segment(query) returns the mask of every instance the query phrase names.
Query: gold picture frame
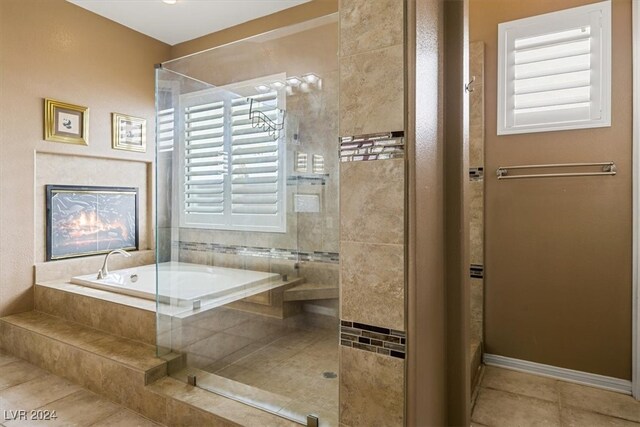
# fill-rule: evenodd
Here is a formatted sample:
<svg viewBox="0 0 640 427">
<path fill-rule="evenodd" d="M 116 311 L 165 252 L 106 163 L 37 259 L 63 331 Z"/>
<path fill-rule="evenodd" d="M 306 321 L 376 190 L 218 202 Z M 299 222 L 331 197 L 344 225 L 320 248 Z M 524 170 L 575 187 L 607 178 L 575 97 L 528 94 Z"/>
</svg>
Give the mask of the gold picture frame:
<svg viewBox="0 0 640 427">
<path fill-rule="evenodd" d="M 44 139 L 50 141 L 82 145 L 88 145 L 89 117 L 89 108 L 85 107 L 45 98 L 44 107 Z"/>
<path fill-rule="evenodd" d="M 146 119 L 131 116 L 118 113 L 112 113 L 112 149 L 140 152 L 146 152 Z"/>
</svg>

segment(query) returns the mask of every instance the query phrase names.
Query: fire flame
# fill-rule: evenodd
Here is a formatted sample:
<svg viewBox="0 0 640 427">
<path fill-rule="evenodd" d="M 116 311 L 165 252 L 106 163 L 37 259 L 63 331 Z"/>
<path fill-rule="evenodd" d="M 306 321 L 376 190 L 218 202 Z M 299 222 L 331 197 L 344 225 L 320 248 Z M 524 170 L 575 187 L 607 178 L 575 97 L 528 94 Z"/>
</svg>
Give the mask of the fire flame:
<svg viewBox="0 0 640 427">
<path fill-rule="evenodd" d="M 80 240 L 87 236 L 91 236 L 101 232 L 120 232 L 120 236 L 125 240 L 129 238 L 129 229 L 118 219 L 111 221 L 104 221 L 98 218 L 95 211 L 87 213 L 83 211 L 78 215 L 68 219 L 67 221 L 59 223 L 58 225 L 61 230 L 65 230 L 72 239 Z"/>
</svg>

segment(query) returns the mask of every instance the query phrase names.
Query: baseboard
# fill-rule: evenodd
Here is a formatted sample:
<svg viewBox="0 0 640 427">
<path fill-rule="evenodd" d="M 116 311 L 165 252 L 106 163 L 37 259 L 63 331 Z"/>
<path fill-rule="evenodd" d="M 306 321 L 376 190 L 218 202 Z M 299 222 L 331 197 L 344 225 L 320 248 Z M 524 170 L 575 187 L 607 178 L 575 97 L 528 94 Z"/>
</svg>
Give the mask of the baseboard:
<svg viewBox="0 0 640 427">
<path fill-rule="evenodd" d="M 595 374 L 563 368 L 502 356 L 484 353 L 483 361 L 486 365 L 499 367 L 538 375 L 599 388 L 631 395 L 632 385 L 631 381 Z"/>
</svg>

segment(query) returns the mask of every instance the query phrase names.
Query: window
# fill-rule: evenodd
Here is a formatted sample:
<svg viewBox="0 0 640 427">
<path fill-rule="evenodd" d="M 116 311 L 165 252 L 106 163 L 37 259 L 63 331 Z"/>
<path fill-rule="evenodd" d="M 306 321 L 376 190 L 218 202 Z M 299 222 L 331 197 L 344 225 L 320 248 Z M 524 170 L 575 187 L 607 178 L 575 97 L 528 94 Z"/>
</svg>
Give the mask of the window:
<svg viewBox="0 0 640 427">
<path fill-rule="evenodd" d="M 498 135 L 610 126 L 611 22 L 611 5 L 608 1 L 505 23 L 498 25 Z"/>
<path fill-rule="evenodd" d="M 266 93 L 255 94 L 254 84 L 246 83 L 234 86 L 233 90 L 217 88 L 182 96 L 179 116 L 181 140 L 181 175 L 183 192 L 180 197 L 181 215 L 181 226 L 188 227 L 251 231 L 286 232 L 285 164 L 284 130 L 274 134 L 254 125 L 249 117 L 250 107 L 261 112 L 275 122 L 282 122 L 285 96 L 282 91 L 272 90 Z"/>
</svg>

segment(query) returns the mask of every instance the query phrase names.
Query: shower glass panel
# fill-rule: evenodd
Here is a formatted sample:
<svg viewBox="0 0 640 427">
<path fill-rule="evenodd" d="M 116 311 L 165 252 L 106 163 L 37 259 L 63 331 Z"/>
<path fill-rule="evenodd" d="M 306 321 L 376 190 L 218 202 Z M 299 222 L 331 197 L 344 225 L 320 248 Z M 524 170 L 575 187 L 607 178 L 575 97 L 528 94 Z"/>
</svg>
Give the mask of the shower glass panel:
<svg viewBox="0 0 640 427">
<path fill-rule="evenodd" d="M 338 297 L 339 185 L 338 176 L 338 23 L 334 14 L 165 63 L 156 70 L 157 129 L 156 196 L 158 354 L 172 359 L 170 375 L 201 388 L 305 424 L 309 415 L 319 418 L 320 425 L 338 425 Z"/>
</svg>

